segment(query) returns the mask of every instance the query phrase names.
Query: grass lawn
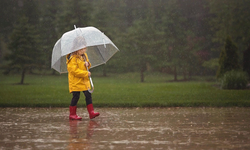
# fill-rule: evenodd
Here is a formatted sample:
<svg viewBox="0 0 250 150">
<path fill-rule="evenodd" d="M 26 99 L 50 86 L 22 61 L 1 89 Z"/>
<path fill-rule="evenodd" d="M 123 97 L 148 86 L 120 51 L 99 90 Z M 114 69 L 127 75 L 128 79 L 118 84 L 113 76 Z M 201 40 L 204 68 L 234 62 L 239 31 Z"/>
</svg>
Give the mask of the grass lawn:
<svg viewBox="0 0 250 150">
<path fill-rule="evenodd" d="M 93 103 L 95 107 L 171 107 L 175 106 L 184 107 L 200 106 L 224 107 L 228 106 L 249 107 L 250 105 L 250 90 L 222 90 L 217 87 L 213 86 L 217 82 L 207 82 L 201 79 L 195 81 L 183 82 L 166 82 L 172 78 L 161 74 L 152 75 L 148 74 L 145 79 L 145 83 L 140 83 L 139 74 L 135 73 L 129 73 L 125 74 L 113 74 L 107 77 L 102 77 L 93 75 L 92 78 L 96 89 L 92 95 L 93 99 Z M 0 73 L 0 107 L 68 107 L 72 97 L 68 90 L 68 85 L 67 74 L 56 76 L 27 75 L 25 78 L 25 85 L 16 85 L 20 80 L 20 75 L 15 75 L 5 76 Z M 85 102 L 83 92 L 77 106 L 85 106 Z"/>
</svg>

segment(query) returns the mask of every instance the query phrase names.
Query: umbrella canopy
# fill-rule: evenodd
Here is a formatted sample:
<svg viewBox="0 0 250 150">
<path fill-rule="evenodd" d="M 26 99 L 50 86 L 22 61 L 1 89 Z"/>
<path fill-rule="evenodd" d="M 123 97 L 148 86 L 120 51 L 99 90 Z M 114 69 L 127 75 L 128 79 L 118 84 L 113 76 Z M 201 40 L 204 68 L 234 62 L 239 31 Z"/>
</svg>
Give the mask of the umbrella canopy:
<svg viewBox="0 0 250 150">
<path fill-rule="evenodd" d="M 65 33 L 62 36 L 55 44 L 53 49 L 52 56 L 51 67 L 60 73 L 67 73 L 66 59 L 66 55 L 73 52 L 83 48 L 87 47 L 87 53 L 89 60 L 91 64 L 91 68 L 98 66 L 105 63 L 119 50 L 115 45 L 106 35 L 96 28 L 94 27 L 86 27 L 84 28 L 75 28 L 75 29 Z"/>
</svg>

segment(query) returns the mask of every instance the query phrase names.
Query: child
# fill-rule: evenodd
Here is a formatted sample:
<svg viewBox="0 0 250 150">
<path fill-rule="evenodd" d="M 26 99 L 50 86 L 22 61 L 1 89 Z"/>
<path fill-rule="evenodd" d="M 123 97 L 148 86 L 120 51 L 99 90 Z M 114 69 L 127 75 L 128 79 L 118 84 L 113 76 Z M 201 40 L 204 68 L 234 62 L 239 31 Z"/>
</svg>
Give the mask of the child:
<svg viewBox="0 0 250 150">
<path fill-rule="evenodd" d="M 66 57 L 67 61 L 68 78 L 69 86 L 69 90 L 73 95 L 73 97 L 71 101 L 69 119 L 75 120 L 79 120 L 83 119 L 81 117 L 77 116 L 76 111 L 77 107 L 77 103 L 80 97 L 80 93 L 82 90 L 85 96 L 85 97 L 87 108 L 89 114 L 89 118 L 92 119 L 100 115 L 98 114 L 100 113 L 94 111 L 92 103 L 92 100 L 91 93 L 87 90 L 90 89 L 90 82 L 88 77 L 90 77 L 91 73 L 87 71 L 86 67 L 90 68 L 91 66 L 88 57 L 86 53 L 87 48 L 83 48 L 79 50 L 67 55 Z"/>
</svg>

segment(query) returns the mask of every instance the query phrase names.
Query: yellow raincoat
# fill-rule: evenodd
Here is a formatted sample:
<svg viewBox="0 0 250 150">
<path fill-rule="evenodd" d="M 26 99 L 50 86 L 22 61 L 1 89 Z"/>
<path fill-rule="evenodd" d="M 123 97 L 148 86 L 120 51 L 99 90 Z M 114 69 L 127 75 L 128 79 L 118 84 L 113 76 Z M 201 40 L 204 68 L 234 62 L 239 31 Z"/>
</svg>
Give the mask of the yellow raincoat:
<svg viewBox="0 0 250 150">
<path fill-rule="evenodd" d="M 88 76 L 88 72 L 86 68 L 84 59 L 80 56 L 76 55 L 70 55 L 69 53 L 66 57 L 67 63 L 68 76 L 69 90 L 70 93 L 74 91 L 85 91 L 91 88 L 90 86 L 90 82 Z M 89 67 L 90 69 L 91 65 L 89 61 L 88 57 L 86 53 L 84 53 L 86 57 L 87 61 L 89 63 Z"/>
</svg>

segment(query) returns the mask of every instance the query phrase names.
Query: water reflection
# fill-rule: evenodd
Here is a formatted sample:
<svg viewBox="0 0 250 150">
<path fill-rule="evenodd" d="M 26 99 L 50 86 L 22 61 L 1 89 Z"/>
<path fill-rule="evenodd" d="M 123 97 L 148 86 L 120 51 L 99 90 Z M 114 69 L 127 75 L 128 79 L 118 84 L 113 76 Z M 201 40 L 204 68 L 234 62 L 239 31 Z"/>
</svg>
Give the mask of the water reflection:
<svg viewBox="0 0 250 150">
<path fill-rule="evenodd" d="M 70 137 L 68 149 L 70 150 L 83 149 L 89 149 L 91 144 L 91 138 L 94 133 L 95 128 L 98 127 L 98 123 L 95 122 L 97 121 L 91 120 L 82 122 L 78 120 L 71 120 L 69 121 L 70 133 Z M 86 123 L 86 129 L 84 129 L 83 130 L 82 125 Z M 82 127 L 79 127 L 80 126 Z"/>
</svg>

